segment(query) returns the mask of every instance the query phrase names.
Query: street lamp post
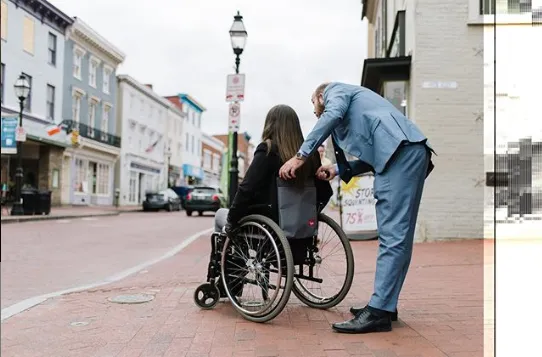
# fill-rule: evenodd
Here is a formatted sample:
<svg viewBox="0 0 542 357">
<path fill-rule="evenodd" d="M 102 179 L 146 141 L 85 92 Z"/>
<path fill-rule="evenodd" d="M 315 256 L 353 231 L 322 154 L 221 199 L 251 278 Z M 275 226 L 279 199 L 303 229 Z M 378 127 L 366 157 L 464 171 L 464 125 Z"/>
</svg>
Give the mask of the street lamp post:
<svg viewBox="0 0 542 357">
<path fill-rule="evenodd" d="M 22 155 L 22 141 L 17 141 L 17 166 L 15 176 L 15 200 L 12 207 L 11 215 L 24 215 L 24 211 L 21 196 L 23 180 Z M 15 83 L 14 88 L 16 96 L 19 101 L 19 127 L 22 128 L 23 124 L 23 116 L 24 102 L 27 98 L 30 92 L 30 84 L 27 77 L 21 74 Z"/>
<path fill-rule="evenodd" d="M 243 18 L 238 11 L 234 17 L 234 21 L 229 32 L 233 51 L 236 57 L 235 62 L 235 66 L 236 74 L 239 74 L 240 58 L 246 44 L 247 32 L 243 23 Z M 234 130 L 232 137 L 231 153 L 230 176 L 229 199 L 231 205 L 235 196 L 238 186 L 238 159 L 237 155 L 238 145 L 238 132 Z"/>
</svg>

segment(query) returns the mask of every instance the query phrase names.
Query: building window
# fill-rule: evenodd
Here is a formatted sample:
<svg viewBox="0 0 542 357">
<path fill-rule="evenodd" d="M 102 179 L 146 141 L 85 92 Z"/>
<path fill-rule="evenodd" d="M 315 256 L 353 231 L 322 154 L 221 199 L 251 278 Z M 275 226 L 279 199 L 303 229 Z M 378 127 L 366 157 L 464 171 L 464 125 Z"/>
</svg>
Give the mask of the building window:
<svg viewBox="0 0 542 357">
<path fill-rule="evenodd" d="M 1 30 L 1 39 L 6 40 L 7 40 L 7 27 L 8 7 L 6 1 L 2 1 L 1 4 L 0 14 L 1 16 L 0 22 Z"/>
<path fill-rule="evenodd" d="M 74 50 L 73 67 L 73 74 L 75 78 L 82 79 L 82 69 L 81 71 L 83 52 L 79 49 L 75 48 Z"/>
<path fill-rule="evenodd" d="M 89 102 L 89 120 L 88 125 L 87 132 L 90 137 L 94 137 L 94 133 L 96 114 L 96 107 L 97 103 L 94 99 Z"/>
<path fill-rule="evenodd" d="M 81 100 L 81 96 L 78 92 L 73 94 L 72 103 L 72 117 L 74 122 L 79 123 L 80 121 L 80 116 Z"/>
<path fill-rule="evenodd" d="M 192 154 L 195 154 L 195 138 L 196 137 L 192 136 L 191 145 L 191 150 Z"/>
<path fill-rule="evenodd" d="M 110 169 L 108 164 L 98 164 L 97 181 L 97 193 L 101 195 L 109 195 L 109 177 Z"/>
<path fill-rule="evenodd" d="M 92 87 L 96 87 L 96 77 L 97 73 L 98 63 L 96 60 L 92 59 L 91 59 L 89 67 L 89 83 Z"/>
<path fill-rule="evenodd" d="M 87 184 L 88 186 L 87 177 L 87 167 L 82 159 L 76 159 L 75 161 L 76 173 L 76 177 L 74 190 L 75 192 L 84 193 L 88 191 L 88 189 Z"/>
<path fill-rule="evenodd" d="M 34 20 L 28 16 L 24 16 L 23 25 L 23 50 L 28 53 L 30 54 L 34 54 Z"/>
<path fill-rule="evenodd" d="M 185 136 L 185 148 L 186 152 L 189 152 L 189 148 L 190 140 L 189 140 L 190 138 L 188 133 L 186 133 Z"/>
<path fill-rule="evenodd" d="M 505 14 L 517 14 L 530 13 L 532 10 L 532 0 L 495 0 L 497 1 L 489 0 L 480 0 L 480 14 L 482 15 Z"/>
<path fill-rule="evenodd" d="M 104 105 L 103 108 L 101 126 L 101 139 L 104 141 L 108 140 L 107 139 L 107 135 L 109 131 L 110 108 L 108 105 Z"/>
<path fill-rule="evenodd" d="M 212 170 L 216 171 L 214 172 L 219 172 L 220 162 L 220 156 L 216 154 L 213 154 L 213 163 Z"/>
<path fill-rule="evenodd" d="M 4 91 L 5 73 L 5 64 L 3 63 L 1 63 L 0 70 L 1 71 L 0 74 L 0 100 L 2 104 L 4 101 Z"/>
<path fill-rule="evenodd" d="M 24 109 L 29 112 L 31 111 L 32 97 L 32 88 L 33 90 L 32 81 L 32 77 L 26 74 L 27 73 L 22 73 L 23 77 L 24 75 L 28 81 L 28 83 L 30 86 L 30 90 L 27 97 L 24 102 Z"/>
<path fill-rule="evenodd" d="M 49 33 L 48 38 L 48 63 L 54 66 L 56 66 L 57 45 L 57 38 L 55 34 Z"/>
<path fill-rule="evenodd" d="M 212 159 L 211 158 L 211 152 L 210 152 L 207 150 L 204 151 L 203 163 L 204 169 L 211 170 Z"/>
<path fill-rule="evenodd" d="M 51 85 L 47 84 L 47 91 L 46 96 L 47 94 L 46 105 L 46 111 L 47 119 L 52 121 L 54 120 L 55 108 L 55 87 Z"/>
<path fill-rule="evenodd" d="M 177 144 L 177 155 L 179 156 L 181 155 L 182 145 L 179 141 Z"/>
<path fill-rule="evenodd" d="M 111 93 L 110 92 L 110 79 L 112 71 L 112 70 L 107 67 L 104 67 L 103 74 L 103 92 L 107 94 Z"/>
</svg>

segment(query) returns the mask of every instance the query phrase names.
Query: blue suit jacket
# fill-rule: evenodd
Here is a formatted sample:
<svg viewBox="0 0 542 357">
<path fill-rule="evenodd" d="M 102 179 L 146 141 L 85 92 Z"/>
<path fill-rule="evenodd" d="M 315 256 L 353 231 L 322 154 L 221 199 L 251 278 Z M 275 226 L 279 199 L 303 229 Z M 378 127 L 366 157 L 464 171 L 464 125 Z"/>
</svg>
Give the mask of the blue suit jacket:
<svg viewBox="0 0 542 357">
<path fill-rule="evenodd" d="M 353 176 L 367 171 L 367 164 L 374 168 L 375 173 L 381 173 L 392 156 L 400 145 L 405 142 L 416 143 L 425 143 L 432 152 L 425 136 L 414 123 L 405 117 L 392 103 L 369 89 L 359 86 L 335 82 L 329 84 L 323 94 L 325 109 L 313 129 L 300 148 L 300 152 L 307 156 L 311 154 L 331 135 L 340 148 L 359 159 L 359 161 L 351 162 Z"/>
</svg>

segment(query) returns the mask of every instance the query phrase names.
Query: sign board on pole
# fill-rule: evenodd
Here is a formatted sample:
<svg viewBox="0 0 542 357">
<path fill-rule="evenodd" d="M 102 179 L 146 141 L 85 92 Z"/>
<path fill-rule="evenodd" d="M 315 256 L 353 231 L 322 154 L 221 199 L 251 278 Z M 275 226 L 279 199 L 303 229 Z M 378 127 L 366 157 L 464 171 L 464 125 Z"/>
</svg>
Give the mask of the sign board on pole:
<svg viewBox="0 0 542 357">
<path fill-rule="evenodd" d="M 1 154 L 17 154 L 16 130 L 18 126 L 19 121 L 17 117 L 1 117 Z"/>
<path fill-rule="evenodd" d="M 245 74 L 233 74 L 227 76 L 226 102 L 235 102 L 244 100 L 245 82 Z"/>
<path fill-rule="evenodd" d="M 26 132 L 24 128 L 20 126 L 18 126 L 16 130 L 16 141 L 19 142 L 25 142 L 26 140 Z"/>
<path fill-rule="evenodd" d="M 347 184 L 341 181 L 341 190 L 342 218 L 343 229 L 347 232 L 372 232 L 377 231 L 377 225 L 375 205 L 373 182 L 375 178 L 371 175 L 355 177 Z"/>
<path fill-rule="evenodd" d="M 230 104 L 229 109 L 229 132 L 235 132 L 239 131 L 240 125 L 240 104 L 236 102 Z"/>
</svg>

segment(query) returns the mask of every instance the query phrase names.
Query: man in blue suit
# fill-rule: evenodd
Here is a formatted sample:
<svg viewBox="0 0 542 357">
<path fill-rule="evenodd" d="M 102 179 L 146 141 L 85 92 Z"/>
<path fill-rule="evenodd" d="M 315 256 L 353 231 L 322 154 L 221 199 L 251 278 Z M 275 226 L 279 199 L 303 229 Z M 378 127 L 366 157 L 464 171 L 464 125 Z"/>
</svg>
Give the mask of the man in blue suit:
<svg viewBox="0 0 542 357">
<path fill-rule="evenodd" d="M 335 331 L 347 333 L 359 333 L 391 331 L 391 321 L 397 319 L 397 303 L 411 259 L 416 222 L 425 179 L 432 169 L 431 154 L 432 150 L 422 132 L 387 100 L 367 88 L 335 82 L 320 85 L 313 94 L 314 113 L 319 119 L 296 155 L 281 167 L 279 174 L 283 179 L 295 178 L 295 172 L 316 149 L 331 135 L 337 158 L 337 166 L 321 167 L 316 174 L 321 178 L 331 180 L 338 174 L 346 183 L 354 176 L 371 171 L 375 174 L 374 191 L 379 239 L 379 246 L 373 295 L 366 307 L 351 307 L 354 318 L 348 321 L 332 324 Z M 359 159 L 347 163 L 343 150 Z"/>
</svg>

